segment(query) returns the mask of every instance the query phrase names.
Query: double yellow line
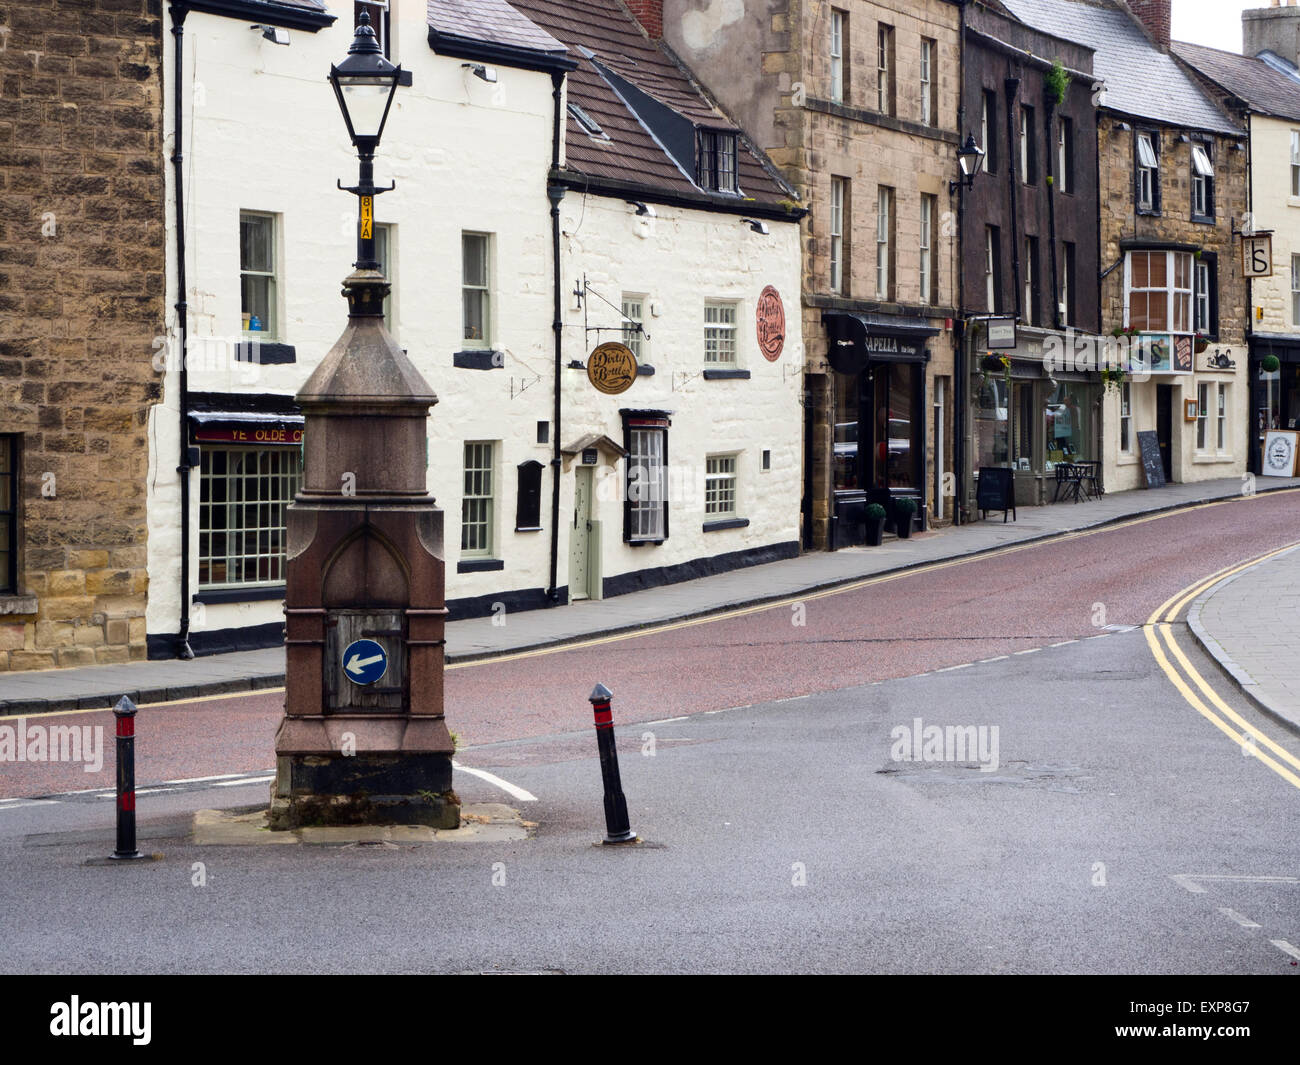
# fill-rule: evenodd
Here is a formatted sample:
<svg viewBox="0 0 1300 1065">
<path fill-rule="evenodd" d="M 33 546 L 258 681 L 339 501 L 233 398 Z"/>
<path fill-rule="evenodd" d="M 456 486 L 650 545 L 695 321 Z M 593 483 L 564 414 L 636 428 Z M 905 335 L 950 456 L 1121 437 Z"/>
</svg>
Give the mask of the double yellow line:
<svg viewBox="0 0 1300 1065">
<path fill-rule="evenodd" d="M 1224 580 L 1289 550 L 1296 545 L 1290 545 L 1241 564 L 1220 570 L 1173 595 L 1154 612 L 1144 626 L 1144 635 L 1158 665 L 1188 703 L 1243 750 L 1267 765 L 1295 787 L 1300 788 L 1300 759 L 1247 721 L 1223 701 L 1192 664 L 1174 638 L 1171 624 L 1190 602 Z M 1179 672 L 1164 653 L 1165 646 L 1184 673 Z"/>
</svg>

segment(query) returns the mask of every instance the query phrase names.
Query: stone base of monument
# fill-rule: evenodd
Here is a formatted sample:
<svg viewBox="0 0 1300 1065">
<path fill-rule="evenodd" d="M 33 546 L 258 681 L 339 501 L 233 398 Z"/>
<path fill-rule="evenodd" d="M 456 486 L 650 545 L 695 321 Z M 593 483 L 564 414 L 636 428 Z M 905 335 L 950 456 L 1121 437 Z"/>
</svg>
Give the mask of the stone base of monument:
<svg viewBox="0 0 1300 1065">
<path fill-rule="evenodd" d="M 273 785 L 269 824 L 274 831 L 313 825 L 331 826 L 389 824 L 421 825 L 449 830 L 459 826 L 460 802 L 452 786 L 452 741 L 442 718 L 413 718 L 403 715 L 332 715 L 313 718 L 284 719 L 276 738 L 277 774 Z"/>
</svg>

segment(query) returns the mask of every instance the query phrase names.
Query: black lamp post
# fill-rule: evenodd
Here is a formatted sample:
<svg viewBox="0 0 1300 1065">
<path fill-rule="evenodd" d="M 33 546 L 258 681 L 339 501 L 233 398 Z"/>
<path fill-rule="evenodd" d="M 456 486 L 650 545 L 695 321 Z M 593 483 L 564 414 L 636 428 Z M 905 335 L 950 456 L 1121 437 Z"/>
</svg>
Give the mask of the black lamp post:
<svg viewBox="0 0 1300 1065">
<path fill-rule="evenodd" d="M 390 63 L 384 56 L 371 26 L 369 14 L 363 11 L 346 59 L 340 65 L 332 65 L 329 77 L 350 135 L 359 157 L 359 184 L 353 187 L 337 186 L 356 195 L 359 200 L 357 271 L 378 271 L 381 267 L 375 257 L 374 240 L 374 197 L 395 187 L 375 188 L 373 162 L 401 74 L 401 68 Z M 362 313 L 374 313 L 372 308 Z"/>
</svg>

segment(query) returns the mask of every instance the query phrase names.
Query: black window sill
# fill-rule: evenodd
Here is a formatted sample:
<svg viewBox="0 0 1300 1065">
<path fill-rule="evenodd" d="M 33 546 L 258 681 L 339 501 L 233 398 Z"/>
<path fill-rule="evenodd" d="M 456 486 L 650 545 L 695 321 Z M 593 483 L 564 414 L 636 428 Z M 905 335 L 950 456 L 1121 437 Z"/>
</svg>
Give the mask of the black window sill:
<svg viewBox="0 0 1300 1065">
<path fill-rule="evenodd" d="M 286 593 L 285 584 L 272 586 L 201 589 L 192 597 L 194 602 L 209 604 L 236 603 L 261 601 L 284 600 Z"/>
<path fill-rule="evenodd" d="M 453 356 L 453 365 L 457 368 L 480 370 L 488 370 L 504 368 L 504 353 L 486 349 L 471 350 L 455 352 Z"/>
<path fill-rule="evenodd" d="M 1139 216 L 1154 217 L 1161 217 L 1161 211 L 1154 208 L 1147 208 L 1137 207 L 1136 212 Z"/>
<path fill-rule="evenodd" d="M 736 369 L 707 369 L 703 371 L 703 376 L 705 380 L 747 380 L 751 378 L 751 372 L 748 370 Z"/>
<path fill-rule="evenodd" d="M 1192 223 L 1214 226 L 1217 225 L 1216 217 L 1193 214 L 1190 219 Z"/>
<path fill-rule="evenodd" d="M 515 531 L 516 533 L 527 532 L 540 532 L 544 530 L 539 526 L 516 526 Z"/>
<path fill-rule="evenodd" d="M 653 366 L 646 364 L 638 364 L 637 369 L 638 376 L 651 376 L 655 374 L 655 369 Z"/>
<path fill-rule="evenodd" d="M 733 518 L 704 522 L 702 528 L 702 532 L 710 532 L 748 527 L 750 523 L 749 519 Z"/>
<path fill-rule="evenodd" d="M 504 569 L 504 561 L 500 559 L 474 559 L 457 561 L 457 572 L 462 573 L 492 571 L 499 571 Z"/>
<path fill-rule="evenodd" d="M 255 340 L 246 338 L 239 343 L 236 353 L 236 361 L 261 365 L 296 364 L 296 350 L 294 346 L 276 342 Z"/>
<path fill-rule="evenodd" d="M 666 540 L 660 539 L 651 540 L 644 539 L 642 540 L 629 540 L 625 541 L 629 547 L 661 546 Z"/>
</svg>

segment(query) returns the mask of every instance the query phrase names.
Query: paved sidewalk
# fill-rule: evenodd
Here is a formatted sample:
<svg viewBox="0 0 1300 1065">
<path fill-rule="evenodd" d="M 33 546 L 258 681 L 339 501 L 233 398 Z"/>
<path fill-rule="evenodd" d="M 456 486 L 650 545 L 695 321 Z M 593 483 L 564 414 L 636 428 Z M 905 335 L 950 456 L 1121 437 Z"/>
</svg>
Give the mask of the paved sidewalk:
<svg viewBox="0 0 1300 1065">
<path fill-rule="evenodd" d="M 804 594 L 843 583 L 940 561 L 971 556 L 1148 514 L 1239 496 L 1243 485 L 1239 477 L 1111 494 L 1099 500 L 1020 509 L 1018 521 L 1003 523 L 999 514 L 979 523 L 886 543 L 880 547 L 809 553 L 796 558 L 593 602 L 508 615 L 496 625 L 491 617 L 452 622 L 447 627 L 447 660 L 465 661 L 580 640 Z M 283 648 L 202 657 L 192 661 L 162 660 L 99 667 L 0 674 L 0 715 L 107 706 L 126 694 L 139 703 L 280 686 L 285 678 Z M 1299 479 L 1258 479 L 1260 493 L 1300 486 Z"/>
<path fill-rule="evenodd" d="M 1214 656 L 1245 694 L 1270 715 L 1294 732 L 1300 733 L 1300 601 L 1300 548 L 1293 549 L 1241 572 L 1199 597 L 1189 610 L 1188 622 L 1195 636 L 1207 652 Z"/>
</svg>

